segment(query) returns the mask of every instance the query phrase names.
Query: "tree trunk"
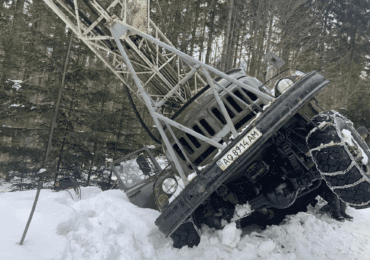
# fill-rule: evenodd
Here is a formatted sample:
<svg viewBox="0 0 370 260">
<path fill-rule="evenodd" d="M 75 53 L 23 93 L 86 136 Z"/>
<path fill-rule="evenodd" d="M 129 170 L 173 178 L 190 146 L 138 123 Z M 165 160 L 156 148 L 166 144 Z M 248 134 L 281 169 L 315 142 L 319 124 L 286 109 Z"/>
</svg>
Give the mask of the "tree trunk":
<svg viewBox="0 0 370 260">
<path fill-rule="evenodd" d="M 202 24 L 202 35 L 200 39 L 200 46 L 198 60 L 201 61 L 202 61 L 202 54 L 204 50 L 204 44 L 205 34 L 206 28 L 205 23 L 205 19 L 204 17 Z"/>
<path fill-rule="evenodd" d="M 59 91 L 57 103 L 56 103 L 54 115 L 51 127 L 50 132 L 47 148 L 46 150 L 44 159 L 40 168 L 43 169 L 45 168 L 48 160 L 49 154 L 51 150 L 52 146 L 52 138 L 54 129 L 55 129 L 58 112 L 62 95 L 62 91 L 64 87 L 66 71 L 67 71 L 68 62 L 70 54 L 71 46 L 72 44 L 73 34 L 72 32 L 70 39 L 70 41 L 66 58 L 65 63 L 63 74 L 62 81 Z M 41 176 L 39 182 L 37 191 L 33 206 L 25 229 L 20 242 L 20 245 L 23 245 L 24 240 L 26 235 L 33 216 L 36 207 L 40 192 L 42 188 L 46 170 L 42 172 L 41 171 Z"/>
<path fill-rule="evenodd" d="M 193 53 L 196 40 L 196 31 L 198 27 L 198 20 L 200 11 L 200 7 L 201 1 L 199 1 L 199 4 L 196 9 L 195 12 L 194 18 L 191 27 L 192 27 L 192 31 L 191 46 L 189 55 L 192 56 L 193 56 Z"/>
<path fill-rule="evenodd" d="M 270 51 L 270 47 L 272 35 L 273 30 L 272 26 L 273 26 L 274 15 L 274 11 L 272 9 L 271 13 L 269 27 L 268 32 L 266 49 L 265 53 L 268 53 Z"/>
<path fill-rule="evenodd" d="M 92 169 L 94 164 L 94 160 L 96 156 L 96 154 L 97 142 L 94 142 L 94 146 L 93 155 L 90 166 L 88 174 L 88 177 L 86 186 L 90 186 L 89 185 L 91 174 Z"/>
<path fill-rule="evenodd" d="M 61 162 L 63 153 L 64 145 L 65 145 L 66 137 L 64 137 L 62 142 L 62 146 L 60 150 L 57 166 L 56 170 L 56 174 L 54 182 L 54 185 L 57 179 Z M 66 131 L 70 131 L 71 129 L 68 128 L 68 122 L 71 117 L 72 109 L 73 111 L 74 99 L 74 95 L 72 95 L 72 96 L 69 109 L 68 115 L 66 119 L 66 123 L 65 127 Z M 74 92 L 75 88 L 75 86 L 73 89 Z"/>
<path fill-rule="evenodd" d="M 236 18 L 232 19 L 232 28 L 230 32 L 229 43 L 227 48 L 226 61 L 225 68 L 224 70 L 226 71 L 231 69 L 232 65 L 232 60 L 233 62 L 232 56 L 233 58 L 233 54 L 235 42 L 236 35 L 235 37 L 236 30 L 235 27 L 236 27 L 235 25 L 236 21 L 235 23 Z"/>
<path fill-rule="evenodd" d="M 60 149 L 58 161 L 56 171 L 54 182 L 54 186 L 55 185 L 58 175 L 61 162 L 63 150 L 64 148 L 66 138 L 64 136 L 62 143 L 61 149 Z"/>
<path fill-rule="evenodd" d="M 263 23 L 263 27 L 261 29 L 261 33 L 259 37 L 257 52 L 256 69 L 256 71 L 255 76 L 257 77 L 261 76 L 260 73 L 261 75 L 262 63 L 261 65 L 263 54 L 264 46 L 266 29 L 267 19 L 264 19 Z"/>
<path fill-rule="evenodd" d="M 242 55 L 244 42 L 243 40 L 241 44 L 240 42 L 239 53 L 239 58 L 238 56 L 239 61 L 238 62 L 238 66 L 236 67 L 240 68 Z M 245 37 L 245 29 L 246 25 L 243 25 L 242 28 L 243 28 L 241 34 L 241 38 L 244 39 Z"/>
<path fill-rule="evenodd" d="M 210 64 L 210 57 L 212 49 L 213 36 L 214 34 L 215 28 L 214 24 L 215 16 L 215 9 L 214 11 L 211 7 L 211 14 L 209 30 L 207 43 L 207 47 L 205 61 L 206 64 Z"/>
<path fill-rule="evenodd" d="M 238 55 L 238 51 L 240 47 L 239 44 L 240 37 L 241 33 L 240 35 L 240 30 L 238 30 L 237 37 L 236 36 L 236 41 L 234 51 L 234 56 L 232 66 L 233 67 L 235 68 L 236 66 L 237 59 Z"/>
<path fill-rule="evenodd" d="M 258 2 L 258 7 L 256 13 L 253 23 L 254 23 L 254 34 L 252 47 L 251 52 L 252 52 L 252 56 L 250 66 L 250 75 L 254 76 L 258 76 L 256 75 L 257 71 L 258 55 L 258 51 L 259 35 L 263 32 L 260 32 L 260 23 L 262 10 L 262 6 L 263 2 L 261 1 Z"/>
<path fill-rule="evenodd" d="M 224 35 L 224 42 L 222 50 L 221 61 L 221 70 L 225 71 L 226 67 L 227 59 L 227 50 L 229 43 L 229 38 L 230 34 L 231 24 L 233 9 L 233 0 L 229 0 L 229 9 L 228 16 L 226 24 L 226 29 Z"/>
<path fill-rule="evenodd" d="M 347 68 L 347 75 L 348 73 L 346 88 L 346 106 L 348 109 L 349 91 L 349 90 L 352 86 L 353 88 L 353 83 L 351 79 L 352 71 L 352 63 L 354 52 L 356 42 L 357 26 L 355 21 L 355 26 L 354 24 L 352 32 L 351 36 L 350 49 L 350 53 Z"/>
<path fill-rule="evenodd" d="M 120 133 L 122 128 L 124 116 L 125 114 L 125 106 L 123 102 L 122 104 L 122 109 L 121 118 L 119 123 L 119 127 L 116 136 L 116 141 L 114 150 L 113 159 L 114 160 L 116 159 L 117 145 L 118 141 L 120 137 Z M 109 178 L 109 184 L 108 182 L 109 186 L 111 181 L 113 169 L 111 166 Z"/>
</svg>

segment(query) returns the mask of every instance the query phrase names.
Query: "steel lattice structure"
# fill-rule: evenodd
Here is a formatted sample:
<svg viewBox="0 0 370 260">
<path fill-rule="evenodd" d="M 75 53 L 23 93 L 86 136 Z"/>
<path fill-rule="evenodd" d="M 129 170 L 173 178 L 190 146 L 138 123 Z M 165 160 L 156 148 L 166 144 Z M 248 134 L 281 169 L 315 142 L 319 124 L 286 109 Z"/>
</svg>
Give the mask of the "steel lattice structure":
<svg viewBox="0 0 370 260">
<path fill-rule="evenodd" d="M 262 109 L 258 107 L 253 107 L 242 100 L 226 88 L 218 84 L 210 75 L 210 72 L 233 83 L 267 101 L 272 101 L 273 97 L 265 91 L 261 91 L 246 84 L 176 49 L 154 23 L 149 19 L 149 0 L 43 0 L 104 63 L 148 108 L 176 167 L 185 184 L 189 183 L 179 162 L 175 152 L 164 130 L 165 126 L 185 156 L 184 149 L 174 134 L 171 127 L 177 128 L 191 135 L 220 149 L 225 148 L 213 138 L 209 138 L 171 119 L 171 115 L 192 98 L 197 92 L 208 84 L 210 87 L 222 113 L 227 122 L 225 133 L 231 133 L 235 139 L 238 134 L 221 98 L 225 91 L 252 111 Z M 129 85 L 123 75 L 127 73 L 131 74 L 136 86 Z M 188 162 L 192 164 L 187 157 Z M 251 100 L 247 100 L 252 104 Z"/>
</svg>

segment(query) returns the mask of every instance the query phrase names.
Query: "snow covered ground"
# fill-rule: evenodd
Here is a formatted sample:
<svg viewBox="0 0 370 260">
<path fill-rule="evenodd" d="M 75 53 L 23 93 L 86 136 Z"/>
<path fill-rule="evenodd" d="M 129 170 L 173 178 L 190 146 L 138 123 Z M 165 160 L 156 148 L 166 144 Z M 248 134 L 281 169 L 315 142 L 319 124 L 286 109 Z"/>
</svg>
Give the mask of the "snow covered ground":
<svg viewBox="0 0 370 260">
<path fill-rule="evenodd" d="M 302 213 L 287 217 L 283 224 L 276 226 L 269 226 L 263 231 L 256 227 L 251 226 L 241 231 L 236 228 L 235 224 L 229 224 L 221 231 L 213 231 L 203 227 L 201 242 L 198 247 L 192 248 L 173 249 L 171 240 L 160 233 L 154 223 L 159 214 L 157 211 L 139 208 L 129 203 L 126 195 L 119 190 L 113 190 L 102 192 L 98 187 L 82 188 L 82 200 L 75 200 L 65 191 L 56 193 L 50 190 L 42 190 L 36 210 L 24 244 L 20 247 L 19 243 L 30 212 L 36 191 L 5 192 L 0 194 L 0 258 L 5 260 L 22 259 L 26 260 L 57 259 L 152 259 L 185 260 L 208 259 L 266 259 L 271 260 L 336 259 L 370 259 L 370 209 L 360 210 L 348 208 L 347 212 L 355 217 L 355 221 L 341 223 L 319 213 L 320 205 L 309 209 L 308 213 Z"/>
</svg>

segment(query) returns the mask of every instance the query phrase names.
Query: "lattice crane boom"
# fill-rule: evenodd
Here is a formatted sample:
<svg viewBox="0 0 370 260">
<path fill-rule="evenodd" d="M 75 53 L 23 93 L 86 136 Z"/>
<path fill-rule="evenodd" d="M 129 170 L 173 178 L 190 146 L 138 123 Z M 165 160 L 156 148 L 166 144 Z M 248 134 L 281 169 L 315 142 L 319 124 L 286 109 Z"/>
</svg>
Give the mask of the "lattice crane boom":
<svg viewBox="0 0 370 260">
<path fill-rule="evenodd" d="M 148 108 L 158 129 L 177 170 L 185 183 L 188 183 L 187 179 L 167 135 L 176 142 L 185 155 L 183 148 L 170 127 L 174 127 L 220 149 L 225 148 L 213 138 L 209 138 L 196 132 L 182 124 L 171 119 L 171 116 L 185 104 L 205 86 L 209 85 L 227 123 L 228 130 L 235 138 L 238 134 L 226 109 L 221 97 L 226 92 L 232 96 L 252 111 L 262 109 L 258 107 L 253 107 L 251 100 L 245 102 L 211 78 L 210 72 L 231 82 L 267 101 L 273 100 L 272 96 L 264 90 L 258 90 L 176 49 L 154 23 L 149 18 L 149 0 L 43 0 L 104 63 Z M 134 78 L 135 86 L 129 85 L 126 79 L 123 75 L 128 73 Z M 170 130 L 166 133 L 164 127 Z"/>
</svg>

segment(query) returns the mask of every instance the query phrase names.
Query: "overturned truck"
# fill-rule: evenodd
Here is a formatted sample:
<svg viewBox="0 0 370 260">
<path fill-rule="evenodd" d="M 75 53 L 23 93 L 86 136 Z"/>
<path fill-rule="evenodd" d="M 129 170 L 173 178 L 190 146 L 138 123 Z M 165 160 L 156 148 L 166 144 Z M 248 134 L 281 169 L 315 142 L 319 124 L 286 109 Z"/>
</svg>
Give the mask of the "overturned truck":
<svg viewBox="0 0 370 260">
<path fill-rule="evenodd" d="M 314 191 L 325 182 L 342 201 L 357 209 L 370 207 L 370 194 L 369 149 L 348 119 L 334 111 L 324 111 L 314 97 L 330 83 L 323 76 L 314 71 L 307 73 L 294 69 L 286 69 L 264 83 L 237 68 L 223 73 L 175 49 L 149 18 L 149 2 L 143 1 L 44 0 L 90 48 L 147 107 L 160 134 L 153 136 L 143 122 L 144 127 L 158 143 L 155 150 L 161 149 L 167 158 L 159 157 L 147 147 L 112 162 L 112 168 L 122 189 L 136 206 L 156 209 L 161 212 L 155 223 L 162 232 L 173 239 L 175 247 L 198 245 L 200 240 L 199 229 L 204 224 L 220 230 L 227 222 L 237 222 L 250 216 L 255 211 L 268 208 L 285 209 L 294 206 L 298 199 Z M 135 86 L 130 86 L 122 74 L 129 73 L 135 82 Z"/>
</svg>

